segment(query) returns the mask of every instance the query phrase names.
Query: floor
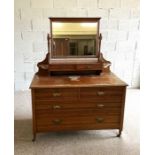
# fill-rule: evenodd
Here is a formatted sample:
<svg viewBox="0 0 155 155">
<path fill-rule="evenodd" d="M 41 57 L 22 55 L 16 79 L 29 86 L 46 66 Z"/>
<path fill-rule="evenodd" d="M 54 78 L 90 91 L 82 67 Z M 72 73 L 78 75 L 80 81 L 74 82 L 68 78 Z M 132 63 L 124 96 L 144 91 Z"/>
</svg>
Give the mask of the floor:
<svg viewBox="0 0 155 155">
<path fill-rule="evenodd" d="M 71 132 L 65 133 L 66 132 L 58 133 L 50 133 L 38 134 L 36 142 L 32 142 L 32 125 L 31 102 L 31 97 L 29 91 L 21 91 L 15 92 L 15 151 L 15 155 L 140 155 L 139 146 L 139 92 L 141 92 L 137 89 L 128 89 L 127 91 L 125 111 L 124 126 L 124 130 L 123 130 L 121 138 L 116 137 L 117 130 L 100 130 Z"/>
</svg>

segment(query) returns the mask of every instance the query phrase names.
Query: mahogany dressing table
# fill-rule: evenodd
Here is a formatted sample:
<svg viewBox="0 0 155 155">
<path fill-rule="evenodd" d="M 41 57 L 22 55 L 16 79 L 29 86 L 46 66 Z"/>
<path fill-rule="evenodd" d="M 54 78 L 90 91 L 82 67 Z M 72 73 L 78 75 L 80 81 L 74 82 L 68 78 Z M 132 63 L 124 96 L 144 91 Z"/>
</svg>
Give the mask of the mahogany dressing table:
<svg viewBox="0 0 155 155">
<path fill-rule="evenodd" d="M 30 86 L 31 90 L 32 98 L 33 126 L 33 142 L 36 138 L 36 134 L 41 132 L 64 131 L 86 130 L 109 129 L 118 129 L 118 136 L 120 136 L 123 128 L 124 109 L 125 103 L 125 97 L 127 84 L 121 80 L 114 74 L 110 70 L 111 63 L 104 59 L 100 51 L 100 48 L 102 37 L 99 33 L 99 24 L 100 18 L 49 18 L 51 27 L 50 28 L 51 33 L 47 35 L 48 47 L 48 52 L 45 59 L 41 62 L 38 63 L 38 71 L 35 75 Z"/>
</svg>

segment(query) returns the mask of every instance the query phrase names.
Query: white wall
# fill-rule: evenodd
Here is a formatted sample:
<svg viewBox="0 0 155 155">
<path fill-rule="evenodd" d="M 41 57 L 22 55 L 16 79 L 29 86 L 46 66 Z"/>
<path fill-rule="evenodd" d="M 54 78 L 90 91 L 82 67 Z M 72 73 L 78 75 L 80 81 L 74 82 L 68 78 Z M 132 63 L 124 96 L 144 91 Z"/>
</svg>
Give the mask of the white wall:
<svg viewBox="0 0 155 155">
<path fill-rule="evenodd" d="M 15 0 L 15 90 L 23 90 L 28 89 L 34 73 L 37 71 L 36 65 L 38 61 L 43 60 L 47 51 L 47 45 L 46 36 L 50 31 L 49 26 L 49 22 L 48 17 L 93 17 L 97 16 L 102 17 L 101 24 L 101 32 L 103 37 L 102 44 L 102 52 L 105 58 L 111 61 L 112 65 L 111 70 L 119 76 L 128 83 L 130 87 L 139 87 L 139 62 L 138 58 L 139 34 L 139 0 Z"/>
</svg>

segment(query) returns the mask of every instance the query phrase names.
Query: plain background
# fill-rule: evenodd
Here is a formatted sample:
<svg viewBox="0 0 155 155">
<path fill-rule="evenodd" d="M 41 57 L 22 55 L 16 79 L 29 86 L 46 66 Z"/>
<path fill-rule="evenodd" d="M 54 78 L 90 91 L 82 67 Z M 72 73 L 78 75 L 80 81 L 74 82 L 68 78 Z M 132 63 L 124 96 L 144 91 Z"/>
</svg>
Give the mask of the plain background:
<svg viewBox="0 0 155 155">
<path fill-rule="evenodd" d="M 50 31 L 50 26 L 48 17 L 101 17 L 100 24 L 100 33 L 102 33 L 101 51 L 105 59 L 112 62 L 111 69 L 112 71 L 128 84 L 130 88 L 139 88 L 139 29 L 140 25 L 139 14 L 139 0 L 15 0 L 14 15 L 14 30 L 15 38 L 14 47 L 15 63 L 14 67 L 15 75 L 15 90 L 28 90 L 32 79 L 35 73 L 38 69 L 37 67 L 37 63 L 43 60 L 47 52 L 47 35 Z"/>
</svg>

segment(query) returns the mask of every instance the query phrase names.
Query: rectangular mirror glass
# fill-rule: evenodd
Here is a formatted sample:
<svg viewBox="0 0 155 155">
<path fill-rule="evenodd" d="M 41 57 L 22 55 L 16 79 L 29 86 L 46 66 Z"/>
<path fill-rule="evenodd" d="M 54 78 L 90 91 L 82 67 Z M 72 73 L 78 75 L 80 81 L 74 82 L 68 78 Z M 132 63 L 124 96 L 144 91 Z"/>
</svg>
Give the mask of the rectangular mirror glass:
<svg viewBox="0 0 155 155">
<path fill-rule="evenodd" d="M 66 57 L 90 57 L 96 57 L 97 45 L 96 47 L 97 41 L 98 27 L 98 23 L 96 22 L 54 22 L 53 20 L 52 25 L 52 43 L 53 41 L 52 48 L 52 57 L 60 58 L 65 56 Z"/>
</svg>

